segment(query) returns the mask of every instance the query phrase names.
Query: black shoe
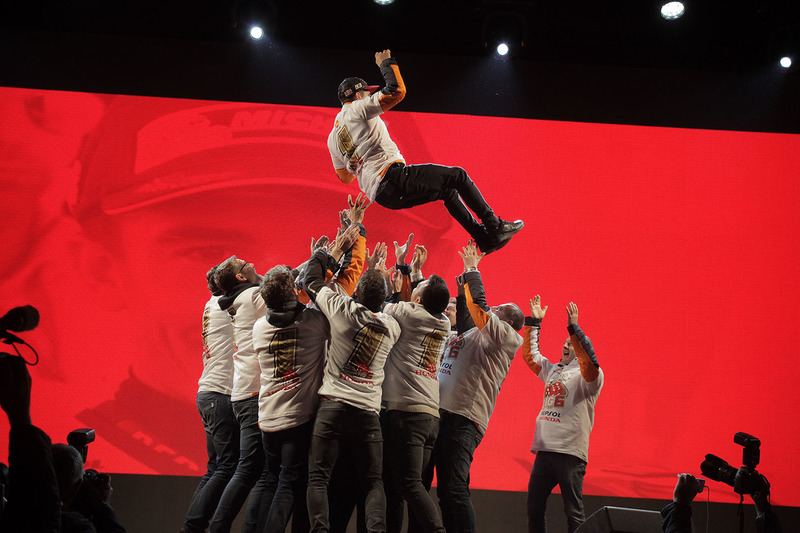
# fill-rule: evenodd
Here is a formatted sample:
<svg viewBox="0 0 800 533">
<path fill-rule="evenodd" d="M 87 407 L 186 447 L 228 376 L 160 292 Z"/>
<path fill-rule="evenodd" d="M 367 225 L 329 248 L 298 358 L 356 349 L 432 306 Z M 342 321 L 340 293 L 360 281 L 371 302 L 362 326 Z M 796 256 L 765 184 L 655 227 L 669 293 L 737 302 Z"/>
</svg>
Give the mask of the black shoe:
<svg viewBox="0 0 800 533">
<path fill-rule="evenodd" d="M 507 221 L 499 219 L 499 224 L 489 231 L 495 234 L 507 234 L 512 235 L 523 229 L 525 223 L 521 220 Z"/>
<path fill-rule="evenodd" d="M 506 233 L 508 234 L 503 234 L 489 238 L 485 245 L 478 244 L 479 249 L 482 253 L 487 255 L 500 249 L 506 245 L 510 240 L 513 235 L 512 233 Z"/>
</svg>

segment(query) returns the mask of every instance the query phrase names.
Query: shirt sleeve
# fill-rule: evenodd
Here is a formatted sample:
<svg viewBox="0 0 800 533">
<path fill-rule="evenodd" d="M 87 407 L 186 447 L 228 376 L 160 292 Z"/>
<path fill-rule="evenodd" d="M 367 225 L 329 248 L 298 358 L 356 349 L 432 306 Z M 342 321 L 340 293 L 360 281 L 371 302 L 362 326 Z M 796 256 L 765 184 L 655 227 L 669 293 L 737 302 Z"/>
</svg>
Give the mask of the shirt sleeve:
<svg viewBox="0 0 800 533">
<path fill-rule="evenodd" d="M 526 317 L 523 332 L 523 357 L 526 363 L 536 376 L 545 381 L 553 365 L 551 362 L 540 353 L 539 344 L 539 336 L 541 324 L 541 319 Z"/>
<path fill-rule="evenodd" d="M 599 365 L 592 346 L 581 329 L 577 324 L 569 324 L 568 330 L 572 344 L 579 362 L 581 374 L 586 383 L 594 383 L 598 378 L 600 374 Z"/>
<path fill-rule="evenodd" d="M 360 228 L 360 234 L 351 250 L 346 257 L 350 258 L 347 266 L 344 270 L 340 272 L 335 281 L 348 295 L 352 295 L 355 289 L 366 264 L 366 230 L 363 225 L 357 224 Z"/>
</svg>

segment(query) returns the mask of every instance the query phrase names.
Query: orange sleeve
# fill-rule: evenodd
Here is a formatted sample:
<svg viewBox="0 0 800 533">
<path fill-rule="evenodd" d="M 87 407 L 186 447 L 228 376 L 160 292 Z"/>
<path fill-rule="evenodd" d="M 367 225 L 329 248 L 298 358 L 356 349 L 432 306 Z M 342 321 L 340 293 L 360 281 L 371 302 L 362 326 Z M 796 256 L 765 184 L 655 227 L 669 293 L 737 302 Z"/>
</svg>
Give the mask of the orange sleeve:
<svg viewBox="0 0 800 533">
<path fill-rule="evenodd" d="M 475 325 L 479 330 L 483 330 L 490 318 L 490 314 L 483 310 L 481 307 L 474 303 L 469 288 L 469 282 L 465 286 L 465 292 L 467 307 Z"/>
<path fill-rule="evenodd" d="M 403 275 L 403 280 L 401 289 L 400 294 L 401 301 L 410 302 L 412 292 L 410 276 Z"/>
<path fill-rule="evenodd" d="M 352 295 L 355 290 L 358 281 L 364 269 L 366 262 L 366 238 L 360 234 L 353 247 L 349 266 L 337 277 L 336 282 L 345 290 L 348 295 Z"/>
<path fill-rule="evenodd" d="M 534 362 L 530 346 L 532 326 L 525 326 L 523 329 L 523 358 L 530 369 L 538 376 L 542 369 L 542 366 Z"/>
<path fill-rule="evenodd" d="M 596 380 L 599 374 L 599 369 L 592 362 L 589 356 L 578 339 L 577 335 L 573 334 L 570 338 L 578 360 L 582 377 L 587 383 L 591 383 Z"/>
<path fill-rule="evenodd" d="M 397 81 L 398 86 L 397 90 L 387 95 L 383 94 L 380 95 L 379 100 L 382 111 L 387 111 L 402 101 L 406 94 L 406 88 L 397 64 L 389 65 L 393 71 Z"/>
<path fill-rule="evenodd" d="M 304 288 L 301 288 L 298 292 L 298 301 L 302 304 L 307 304 L 310 302 L 310 298 Z M 326 271 L 325 282 L 329 282 L 332 277 L 332 272 L 329 270 Z"/>
<path fill-rule="evenodd" d="M 349 172 L 345 167 L 341 169 L 335 169 L 337 175 L 341 182 L 347 184 L 351 183 L 355 178 L 356 180 L 356 175 Z"/>
</svg>

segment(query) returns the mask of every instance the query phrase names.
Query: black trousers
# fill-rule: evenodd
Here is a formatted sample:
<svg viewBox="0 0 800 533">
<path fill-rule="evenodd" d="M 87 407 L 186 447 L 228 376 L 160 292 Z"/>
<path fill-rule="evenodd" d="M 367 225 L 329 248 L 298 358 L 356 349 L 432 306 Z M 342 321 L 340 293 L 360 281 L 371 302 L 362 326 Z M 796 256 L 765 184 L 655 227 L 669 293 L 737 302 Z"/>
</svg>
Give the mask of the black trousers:
<svg viewBox="0 0 800 533">
<path fill-rule="evenodd" d="M 413 165 L 405 165 L 401 163 L 394 163 L 387 170 L 376 193 L 376 202 L 384 207 L 395 210 L 403 209 L 435 201 L 442 200 L 451 216 L 479 243 L 484 242 L 488 236 L 486 228 L 475 219 L 470 210 L 482 221 L 494 219 L 494 213 L 483 197 L 481 193 L 464 169 L 433 164 Z"/>
</svg>

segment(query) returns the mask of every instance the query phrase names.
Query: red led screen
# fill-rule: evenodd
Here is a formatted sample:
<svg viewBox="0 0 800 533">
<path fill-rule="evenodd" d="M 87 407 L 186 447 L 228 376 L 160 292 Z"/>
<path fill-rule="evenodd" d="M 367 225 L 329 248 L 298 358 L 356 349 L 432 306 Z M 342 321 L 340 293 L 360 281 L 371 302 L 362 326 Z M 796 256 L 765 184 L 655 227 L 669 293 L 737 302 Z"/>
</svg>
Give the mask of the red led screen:
<svg viewBox="0 0 800 533">
<path fill-rule="evenodd" d="M 606 380 L 597 408 L 584 491 L 588 494 L 670 499 L 677 472 L 696 473 L 705 454 L 714 452 L 738 468 L 742 448 L 732 443 L 735 431 L 748 432 L 762 439 L 761 471 L 771 480 L 774 504 L 800 506 L 795 464 L 799 451 L 796 407 L 800 402 L 796 340 L 800 318 L 800 136 L 429 114 L 391 111 L 383 118 L 408 163 L 434 162 L 465 167 L 500 217 L 525 219 L 526 228 L 505 248 L 480 262 L 490 304 L 514 301 L 529 313 L 528 299 L 538 293 L 549 309 L 542 328 L 542 353 L 556 361 L 566 334 L 566 303 L 576 301 L 583 329 L 592 339 Z M 205 437 L 194 403 L 201 367 L 201 312 L 208 297 L 205 270 L 233 254 L 253 262 L 260 273 L 279 263 L 295 266 L 307 259 L 311 237 L 335 234 L 338 212 L 358 187 L 339 183 L 324 144 L 337 109 L 100 95 L 0 88 L 0 174 L 4 203 L 1 313 L 14 306 L 32 304 L 42 312 L 38 329 L 19 334 L 38 350 L 41 363 L 33 368 L 33 421 L 62 443 L 71 429 L 90 426 L 98 431 L 86 466 L 110 472 L 201 476 L 205 465 Z M 472 488 L 525 491 L 533 457 L 529 452 L 544 387 L 517 355 L 502 389 L 487 433 L 477 451 L 471 474 Z M 451 284 L 462 267 L 457 251 L 468 239 L 439 203 L 392 212 L 376 205 L 367 210 L 368 245 L 405 239 L 409 232 L 430 251 L 424 274 L 440 273 Z M 738 501 L 730 487 L 712 483 L 712 501 Z M 7 420 L 1 417 L 0 446 L 7 451 Z"/>
</svg>

